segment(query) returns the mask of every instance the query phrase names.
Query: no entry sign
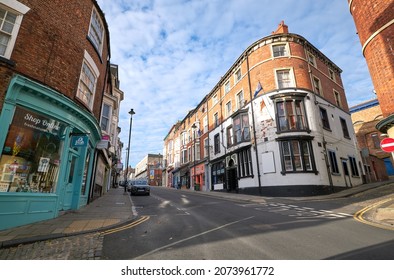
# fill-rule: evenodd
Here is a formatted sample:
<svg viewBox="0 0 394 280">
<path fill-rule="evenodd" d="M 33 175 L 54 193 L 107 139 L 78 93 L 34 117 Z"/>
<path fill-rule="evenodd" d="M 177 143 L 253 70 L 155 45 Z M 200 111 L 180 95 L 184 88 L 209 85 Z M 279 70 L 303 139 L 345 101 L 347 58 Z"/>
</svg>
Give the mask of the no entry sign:
<svg viewBox="0 0 394 280">
<path fill-rule="evenodd" d="M 382 140 L 380 144 L 383 151 L 388 152 L 394 152 L 394 139 L 392 138 L 386 138 Z"/>
</svg>

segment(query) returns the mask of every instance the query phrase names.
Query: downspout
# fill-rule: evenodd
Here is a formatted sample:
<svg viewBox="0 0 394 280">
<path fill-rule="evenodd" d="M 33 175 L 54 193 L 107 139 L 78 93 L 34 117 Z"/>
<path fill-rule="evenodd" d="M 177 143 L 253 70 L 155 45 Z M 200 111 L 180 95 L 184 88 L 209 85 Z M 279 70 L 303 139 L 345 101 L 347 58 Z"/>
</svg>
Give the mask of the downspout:
<svg viewBox="0 0 394 280">
<path fill-rule="evenodd" d="M 261 182 L 261 178 L 259 160 L 259 156 L 257 146 L 257 142 L 255 126 L 255 121 L 254 112 L 253 99 L 251 85 L 250 72 L 248 56 L 247 51 L 245 54 L 246 57 L 247 67 L 248 80 L 249 88 L 250 100 L 252 115 L 253 132 L 254 140 L 254 147 L 256 156 L 257 170 L 258 174 L 259 194 L 262 195 Z"/>
</svg>

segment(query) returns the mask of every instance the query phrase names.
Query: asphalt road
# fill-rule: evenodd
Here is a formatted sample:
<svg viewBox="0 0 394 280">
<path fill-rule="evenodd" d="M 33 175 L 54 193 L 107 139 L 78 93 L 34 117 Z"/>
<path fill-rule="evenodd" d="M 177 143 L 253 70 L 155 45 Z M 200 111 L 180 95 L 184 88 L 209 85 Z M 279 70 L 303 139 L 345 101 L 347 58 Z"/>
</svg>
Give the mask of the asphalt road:
<svg viewBox="0 0 394 280">
<path fill-rule="evenodd" d="M 162 188 L 152 188 L 151 196 L 132 196 L 136 213 L 145 219 L 134 227 L 104 235 L 102 259 L 122 260 L 129 259 L 154 260 L 158 259 L 175 260 L 215 259 L 226 260 L 271 259 L 287 260 L 342 259 L 394 259 L 394 235 L 392 231 L 366 225 L 355 220 L 352 215 L 362 208 L 362 198 L 354 198 L 318 201 L 300 202 L 273 198 L 253 204 L 240 201 L 232 201 L 201 195 L 200 193 L 186 192 Z"/>
</svg>

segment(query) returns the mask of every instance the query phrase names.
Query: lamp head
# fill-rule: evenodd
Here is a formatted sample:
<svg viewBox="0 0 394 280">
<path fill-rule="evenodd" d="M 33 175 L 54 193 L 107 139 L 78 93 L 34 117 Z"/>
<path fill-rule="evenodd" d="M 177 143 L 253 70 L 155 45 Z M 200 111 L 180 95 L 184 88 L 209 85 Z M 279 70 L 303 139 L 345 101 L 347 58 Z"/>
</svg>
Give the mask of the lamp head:
<svg viewBox="0 0 394 280">
<path fill-rule="evenodd" d="M 135 114 L 134 110 L 132 109 L 131 108 L 129 112 L 128 112 L 131 116 Z"/>
</svg>

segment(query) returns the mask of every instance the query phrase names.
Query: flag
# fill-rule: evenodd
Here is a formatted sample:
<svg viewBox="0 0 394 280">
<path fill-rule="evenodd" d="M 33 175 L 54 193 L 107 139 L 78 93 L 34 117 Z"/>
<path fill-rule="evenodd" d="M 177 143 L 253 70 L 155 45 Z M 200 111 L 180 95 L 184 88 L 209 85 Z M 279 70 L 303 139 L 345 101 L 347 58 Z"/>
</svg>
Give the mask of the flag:
<svg viewBox="0 0 394 280">
<path fill-rule="evenodd" d="M 257 85 L 254 93 L 254 97 L 256 97 L 258 93 L 262 90 L 262 87 L 260 81 L 259 81 Z"/>
</svg>

